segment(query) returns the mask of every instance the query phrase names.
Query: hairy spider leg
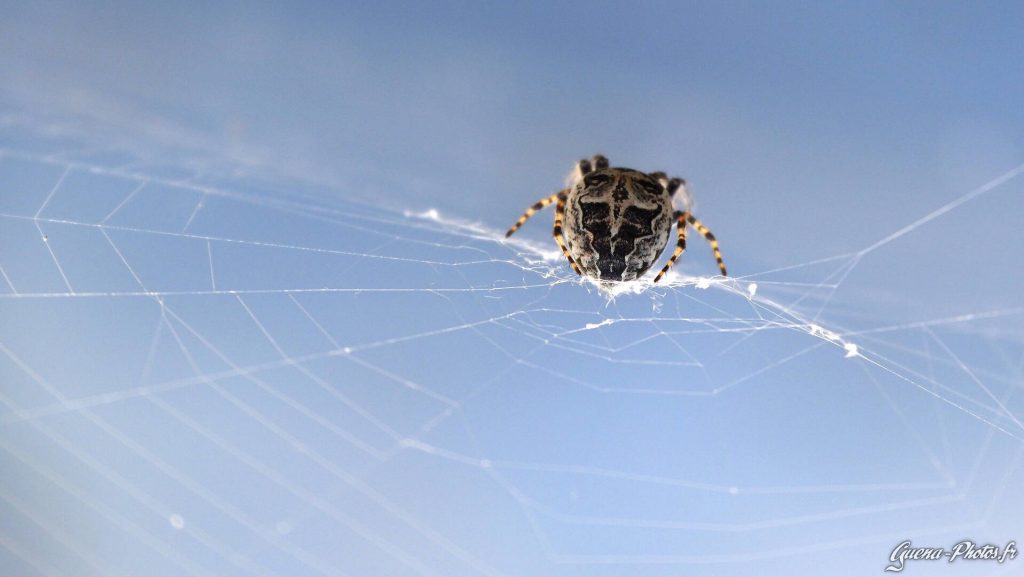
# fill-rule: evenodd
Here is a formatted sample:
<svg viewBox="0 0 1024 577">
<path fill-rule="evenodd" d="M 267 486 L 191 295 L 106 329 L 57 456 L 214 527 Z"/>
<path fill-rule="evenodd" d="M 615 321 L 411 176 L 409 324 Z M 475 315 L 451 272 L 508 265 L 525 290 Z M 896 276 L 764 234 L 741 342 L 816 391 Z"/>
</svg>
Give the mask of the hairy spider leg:
<svg viewBox="0 0 1024 577">
<path fill-rule="evenodd" d="M 578 275 L 582 275 L 581 270 L 574 259 L 569 252 L 564 239 L 562 225 L 565 211 L 566 201 L 564 197 L 559 197 L 558 202 L 556 206 L 555 221 L 553 229 L 553 235 L 556 242 L 569 262 L 572 268 Z"/>
<path fill-rule="evenodd" d="M 709 229 L 703 225 L 703 223 L 691 214 L 687 212 L 678 212 L 676 213 L 681 219 L 684 215 L 687 221 L 707 240 L 712 249 L 722 276 L 727 276 L 726 266 L 723 261 L 719 245 L 715 237 Z"/>
<path fill-rule="evenodd" d="M 727 276 L 726 268 L 722 258 L 720 249 L 717 241 L 712 232 L 698 219 L 688 212 L 682 211 L 678 211 L 673 214 L 677 220 L 678 240 L 676 248 L 668 262 L 654 280 L 656 284 L 662 277 L 674 264 L 680 255 L 684 252 L 686 247 L 685 238 L 685 230 L 687 222 L 691 224 L 708 242 L 712 249 L 722 276 Z"/>
<path fill-rule="evenodd" d="M 677 221 L 677 225 L 678 239 L 676 247 L 672 255 L 666 264 L 654 279 L 656 284 L 669 270 L 673 266 L 680 255 L 682 255 L 686 248 L 686 225 L 688 213 L 684 212 L 676 212 L 674 215 Z"/>
<path fill-rule="evenodd" d="M 559 192 L 540 200 L 530 207 L 524 213 L 506 233 L 505 236 L 508 237 L 514 233 L 532 216 L 538 211 L 544 208 L 567 195 L 568 189 L 565 189 Z"/>
</svg>

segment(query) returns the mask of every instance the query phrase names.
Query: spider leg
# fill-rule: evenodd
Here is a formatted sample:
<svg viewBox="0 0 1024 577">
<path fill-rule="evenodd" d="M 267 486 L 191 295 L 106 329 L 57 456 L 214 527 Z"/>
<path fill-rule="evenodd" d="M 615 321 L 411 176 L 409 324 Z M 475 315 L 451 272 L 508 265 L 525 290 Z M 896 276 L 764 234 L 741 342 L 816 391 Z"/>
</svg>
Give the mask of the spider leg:
<svg viewBox="0 0 1024 577">
<path fill-rule="evenodd" d="M 540 200 L 530 207 L 524 213 L 505 234 L 506 238 L 510 236 L 514 233 L 532 216 L 538 211 L 557 201 L 560 198 L 564 198 L 568 190 L 563 190 L 559 192 Z"/>
<path fill-rule="evenodd" d="M 677 212 L 676 214 L 681 218 L 685 217 L 688 222 L 707 240 L 712 249 L 722 276 L 727 276 L 726 266 L 724 264 L 717 240 L 710 230 L 701 223 L 698 219 L 688 212 Z"/>
<path fill-rule="evenodd" d="M 556 207 L 555 221 L 553 229 L 553 235 L 556 242 L 569 262 L 572 268 L 578 275 L 582 274 L 578 265 L 574 259 L 570 254 L 566 245 L 563 235 L 562 225 L 565 211 L 565 206 L 566 202 L 565 198 L 560 196 Z"/>
<path fill-rule="evenodd" d="M 654 283 L 657 283 L 669 270 L 673 266 L 680 255 L 685 251 L 686 245 L 686 225 L 688 213 L 684 212 L 676 212 L 674 215 L 677 221 L 677 225 L 678 239 L 676 247 L 672 255 L 664 267 L 654 279 Z"/>
</svg>

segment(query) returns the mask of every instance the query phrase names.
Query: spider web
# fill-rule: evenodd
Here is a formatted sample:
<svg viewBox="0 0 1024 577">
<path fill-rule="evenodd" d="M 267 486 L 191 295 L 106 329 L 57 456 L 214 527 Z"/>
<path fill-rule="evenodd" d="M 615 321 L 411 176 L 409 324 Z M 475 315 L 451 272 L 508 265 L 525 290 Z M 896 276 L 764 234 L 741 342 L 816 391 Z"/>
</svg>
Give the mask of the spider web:
<svg viewBox="0 0 1024 577">
<path fill-rule="evenodd" d="M 986 214 L 1020 212 L 1020 165 L 851 252 L 726 279 L 698 274 L 711 258 L 697 242 L 663 284 L 632 283 L 613 296 L 574 276 L 537 222 L 506 241 L 498 228 L 436 211 L 395 211 L 333 196 L 264 187 L 242 179 L 205 179 L 158 168 L 4 149 L 0 156 L 1 312 L 0 563 L 20 575 L 551 575 L 808 574 L 861 575 L 881 570 L 897 542 L 947 547 L 965 537 L 1002 545 L 1021 529 L 1024 437 L 1022 306 L 952 312 L 898 298 L 903 317 L 885 312 L 872 291 L 847 290 L 862 262 L 875 258 L 898 270 L 912 257 L 892 247 L 987 199 Z M 1009 574 L 1011 567 L 964 563 L 909 567 L 909 573 Z"/>
</svg>

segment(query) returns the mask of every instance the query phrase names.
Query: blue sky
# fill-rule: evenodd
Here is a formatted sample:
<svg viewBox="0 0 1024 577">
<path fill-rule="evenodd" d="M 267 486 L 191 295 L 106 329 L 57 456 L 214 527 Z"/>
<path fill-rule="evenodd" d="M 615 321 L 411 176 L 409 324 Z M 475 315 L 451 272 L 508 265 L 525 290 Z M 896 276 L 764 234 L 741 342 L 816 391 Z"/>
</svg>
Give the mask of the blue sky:
<svg viewBox="0 0 1024 577">
<path fill-rule="evenodd" d="M 0 561 L 24 575 L 59 574 L 84 566 L 90 574 L 342 575 L 789 574 L 871 575 L 901 539 L 947 548 L 963 537 L 1000 542 L 1021 538 L 1022 382 L 1020 176 L 1024 154 L 1019 4 L 864 3 L 844 5 L 709 2 L 620 4 L 346 3 L 5 4 L 0 44 L 0 262 L 6 279 L 0 302 L 0 436 L 5 479 L 0 482 Z M 607 299 L 551 258 L 550 214 L 539 214 L 508 244 L 499 235 L 528 205 L 559 188 L 576 159 L 601 151 L 619 165 L 685 176 L 737 279 L 703 288 L 693 279 L 715 272 L 710 250 L 693 242 L 672 285 Z M 944 565 L 949 575 L 990 574 L 990 564 Z"/>
</svg>

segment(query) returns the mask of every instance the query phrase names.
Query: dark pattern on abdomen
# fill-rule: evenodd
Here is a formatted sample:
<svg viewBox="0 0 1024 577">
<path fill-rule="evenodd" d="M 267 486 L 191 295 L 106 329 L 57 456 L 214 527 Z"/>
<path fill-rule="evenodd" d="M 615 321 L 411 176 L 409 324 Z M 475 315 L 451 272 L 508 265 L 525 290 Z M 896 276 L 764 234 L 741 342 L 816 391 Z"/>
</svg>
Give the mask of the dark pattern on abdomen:
<svg viewBox="0 0 1024 577">
<path fill-rule="evenodd" d="M 652 234 L 651 223 L 657 220 L 664 210 L 660 206 L 650 209 L 627 205 L 624 214 L 618 216 L 618 230 L 612 230 L 611 205 L 601 202 L 584 202 L 580 200 L 576 205 L 580 214 L 579 222 L 568 221 L 567 226 L 573 229 L 571 235 L 577 239 L 586 239 L 587 251 L 597 259 L 582 259 L 581 266 L 592 276 L 605 280 L 621 281 L 637 278 L 649 269 L 658 255 L 658 251 L 648 248 L 659 241 Z"/>
<path fill-rule="evenodd" d="M 611 273 L 617 270 L 617 276 L 608 276 L 607 280 L 620 280 L 627 270 L 633 278 L 642 274 L 653 264 L 653 259 L 645 259 L 642 255 L 643 251 L 641 245 L 654 240 L 651 229 L 651 224 L 663 212 L 661 206 L 653 209 L 645 209 L 635 206 L 631 206 L 626 208 L 617 233 L 613 236 L 611 254 L 607 261 L 603 253 L 598 262 L 602 280 L 606 278 L 605 272 Z"/>
<path fill-rule="evenodd" d="M 672 223 L 671 217 L 672 209 L 670 196 L 647 191 L 638 182 L 622 182 L 627 178 L 635 181 L 647 175 L 631 174 L 616 174 L 614 182 L 601 182 L 587 188 L 579 182 L 568 195 L 563 228 L 569 251 L 583 273 L 592 278 L 608 281 L 629 281 L 642 276 L 655 262 L 665 246 Z"/>
<path fill-rule="evenodd" d="M 590 249 L 598 258 L 596 263 L 600 278 L 606 280 L 620 280 L 625 267 L 624 259 L 615 259 L 614 254 L 620 243 L 612 236 L 610 206 L 604 203 L 588 203 L 580 202 L 579 205 L 582 216 L 583 237 L 587 238 Z"/>
</svg>

